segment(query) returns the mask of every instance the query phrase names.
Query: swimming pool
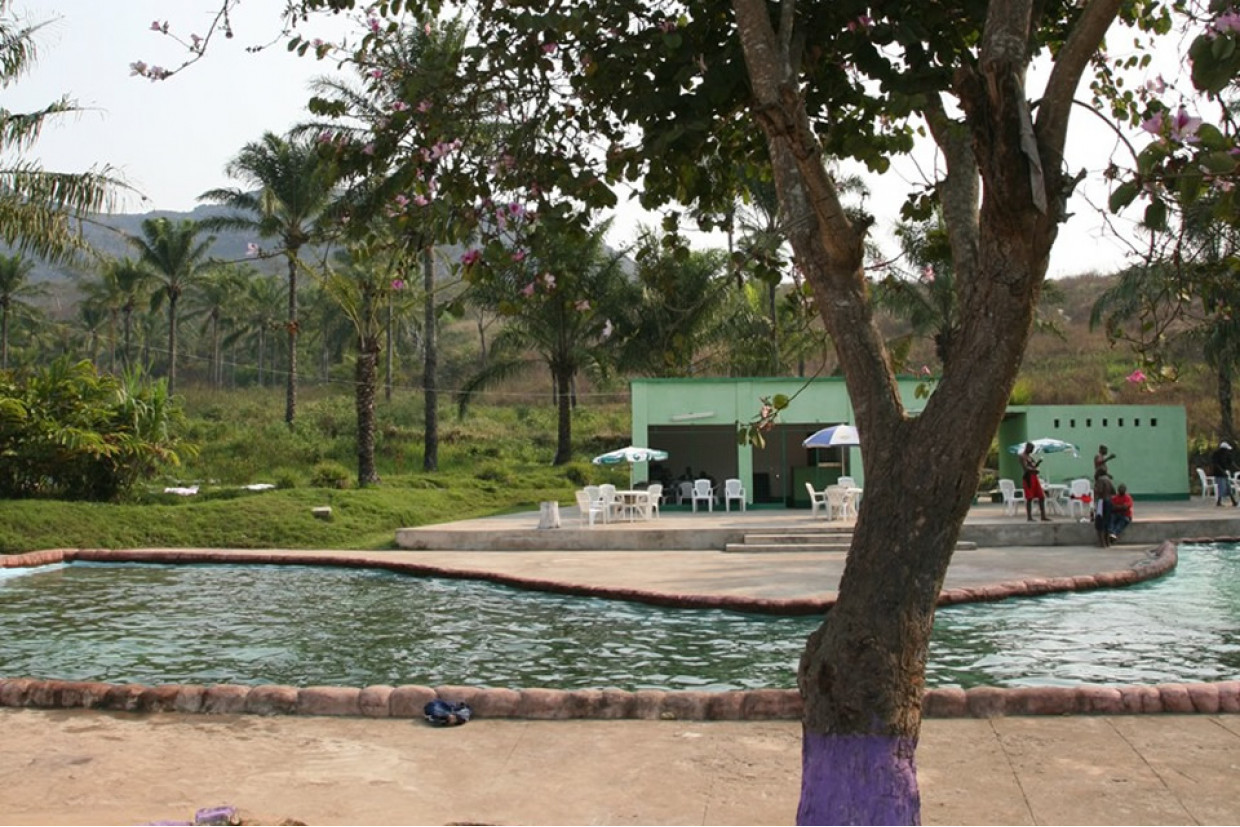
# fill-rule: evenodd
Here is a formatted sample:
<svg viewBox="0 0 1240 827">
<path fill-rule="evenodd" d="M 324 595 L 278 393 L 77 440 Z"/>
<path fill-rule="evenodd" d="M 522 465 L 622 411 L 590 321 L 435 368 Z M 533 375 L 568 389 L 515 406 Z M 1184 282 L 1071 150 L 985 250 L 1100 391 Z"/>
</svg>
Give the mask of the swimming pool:
<svg viewBox="0 0 1240 827">
<path fill-rule="evenodd" d="M 486 583 L 413 577 L 379 570 L 298 566 L 78 563 L 23 571 L 0 579 L 0 675 L 131 683 L 340 685 L 403 684 L 521 687 L 718 690 L 795 687 L 795 669 L 807 634 L 818 624 L 815 618 L 758 616 L 726 611 L 668 609 L 615 601 L 523 591 Z M 929 686 L 1013 686 L 1204 681 L 1240 678 L 1240 586 L 1235 582 L 1240 549 L 1233 544 L 1181 545 L 1178 569 L 1165 577 L 1125 589 L 1092 591 L 942 608 L 938 613 L 927 676 Z"/>
</svg>

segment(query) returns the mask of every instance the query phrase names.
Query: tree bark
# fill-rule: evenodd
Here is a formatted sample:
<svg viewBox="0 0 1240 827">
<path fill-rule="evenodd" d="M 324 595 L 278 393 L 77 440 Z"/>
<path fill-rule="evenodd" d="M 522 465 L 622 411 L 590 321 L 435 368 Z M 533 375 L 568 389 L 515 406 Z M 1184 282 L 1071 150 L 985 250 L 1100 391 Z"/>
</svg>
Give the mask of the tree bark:
<svg viewBox="0 0 1240 827">
<path fill-rule="evenodd" d="M 557 450 L 552 464 L 558 466 L 570 462 L 572 458 L 572 419 L 571 415 L 572 397 L 572 372 L 557 365 L 552 367 L 555 401 L 557 408 Z"/>
<path fill-rule="evenodd" d="M 424 437 L 423 470 L 429 472 L 438 471 L 438 406 L 437 375 L 438 353 L 436 298 L 432 248 L 428 246 L 422 252 L 424 300 L 424 362 L 423 371 L 424 417 L 425 422 Z"/>
<path fill-rule="evenodd" d="M 1229 361 L 1224 356 L 1219 359 L 1217 374 L 1217 392 L 1220 409 L 1220 433 L 1223 439 L 1234 442 L 1236 436 L 1234 427 L 1233 406 L 1233 394 L 1232 371 Z"/>
<path fill-rule="evenodd" d="M 169 310 L 168 357 L 168 395 L 171 396 L 175 392 L 176 382 L 177 348 L 177 311 L 178 293 L 174 290 L 168 291 Z"/>
<path fill-rule="evenodd" d="M 380 482 L 375 465 L 375 404 L 377 388 L 377 366 L 379 350 L 378 341 L 359 341 L 360 347 L 355 366 L 355 399 L 357 419 L 358 485 L 362 487 Z"/>
<path fill-rule="evenodd" d="M 297 288 L 297 247 L 288 250 L 288 310 L 287 327 L 289 352 L 288 357 L 288 370 L 286 390 L 286 402 L 285 423 L 291 426 L 295 421 L 297 402 L 297 340 L 299 330 Z"/>
<path fill-rule="evenodd" d="M 951 124 L 933 99 L 925 115 L 944 150 L 950 173 L 939 189 L 953 249 L 962 319 L 948 350 L 942 378 L 921 414 L 911 418 L 900 400 L 889 354 L 873 317 L 863 265 L 864 228 L 854 225 L 843 209 L 804 106 L 791 56 L 792 31 L 775 31 L 768 3 L 761 0 L 732 0 L 753 94 L 753 114 L 767 140 L 775 181 L 792 248 L 836 346 L 860 435 L 867 489 L 834 608 L 807 643 L 797 678 L 804 704 L 800 823 L 919 824 L 920 806 L 915 764 L 927 654 L 936 603 L 966 514 L 976 492 L 981 466 L 1002 416 L 1019 367 L 1062 210 L 1062 150 L 1071 93 L 1116 9 L 1115 0 L 1091 0 L 1081 18 L 1089 36 L 1070 35 L 1063 61 L 1052 70 L 1051 97 L 1039 107 L 1039 129 L 1034 126 L 1023 87 L 1035 14 L 1030 0 L 996 0 L 990 4 L 977 65 L 957 68 L 956 91 L 967 123 Z M 792 26 L 794 2 L 786 1 L 781 21 Z"/>
</svg>

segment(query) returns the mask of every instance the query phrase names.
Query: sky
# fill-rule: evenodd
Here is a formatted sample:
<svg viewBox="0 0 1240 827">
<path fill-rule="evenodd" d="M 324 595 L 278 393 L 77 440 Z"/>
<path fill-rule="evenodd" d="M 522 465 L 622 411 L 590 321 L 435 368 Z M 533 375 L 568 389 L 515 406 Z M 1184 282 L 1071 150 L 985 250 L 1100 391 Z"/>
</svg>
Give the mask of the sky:
<svg viewBox="0 0 1240 827">
<path fill-rule="evenodd" d="M 4 91 L 4 108 L 18 112 L 36 109 L 65 94 L 86 111 L 50 122 L 29 157 L 39 159 L 46 169 L 72 173 L 109 164 L 143 196 L 125 196 L 118 206 L 120 212 L 144 212 L 155 209 L 187 211 L 197 206 L 197 196 L 212 188 L 238 185 L 224 174 L 225 165 L 247 143 L 270 131 L 281 134 L 305 117 L 310 81 L 334 70 L 334 63 L 288 54 L 280 37 L 279 2 L 240 3 L 233 17 L 234 38 L 215 37 L 205 58 L 169 80 L 154 82 L 131 74 L 130 64 L 140 60 L 151 66 L 176 67 L 189 55 L 184 46 L 151 29 L 152 21 L 167 22 L 171 33 L 187 41 L 193 33 L 204 37 L 218 4 L 208 0 L 17 0 L 13 11 L 30 19 L 49 21 L 37 37 L 38 59 L 32 70 Z M 1099 177 L 1119 142 L 1079 108 L 1069 140 L 1069 169 L 1087 169 L 1089 176 L 1068 205 L 1074 216 L 1063 228 L 1048 272 L 1053 278 L 1095 271 L 1107 273 L 1123 266 L 1126 247 L 1098 215 L 1097 208 L 1106 204 L 1107 190 Z M 890 173 L 867 180 L 873 194 L 866 204 L 876 215 L 880 243 L 896 252 L 887 235 L 897 218 L 898 204 L 910 181 L 919 182 L 935 162 L 932 150 L 897 162 Z M 614 235 L 630 235 L 640 223 L 655 224 L 658 219 L 630 209 L 617 216 Z M 316 20 L 302 30 L 306 36 L 333 39 L 344 21 Z M 255 54 L 247 47 L 274 41 L 273 45 Z M 1132 221 L 1119 220 L 1120 229 Z"/>
</svg>

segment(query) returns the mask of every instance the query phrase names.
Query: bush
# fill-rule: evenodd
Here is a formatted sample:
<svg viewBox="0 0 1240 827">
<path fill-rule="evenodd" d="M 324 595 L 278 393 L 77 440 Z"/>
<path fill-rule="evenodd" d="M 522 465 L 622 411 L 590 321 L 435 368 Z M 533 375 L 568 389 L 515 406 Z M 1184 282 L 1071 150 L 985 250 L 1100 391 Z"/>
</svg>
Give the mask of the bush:
<svg viewBox="0 0 1240 827">
<path fill-rule="evenodd" d="M 349 488 L 351 472 L 341 464 L 335 462 L 328 461 L 318 463 L 313 469 L 310 481 L 311 487 L 328 488 L 342 490 Z"/>
</svg>

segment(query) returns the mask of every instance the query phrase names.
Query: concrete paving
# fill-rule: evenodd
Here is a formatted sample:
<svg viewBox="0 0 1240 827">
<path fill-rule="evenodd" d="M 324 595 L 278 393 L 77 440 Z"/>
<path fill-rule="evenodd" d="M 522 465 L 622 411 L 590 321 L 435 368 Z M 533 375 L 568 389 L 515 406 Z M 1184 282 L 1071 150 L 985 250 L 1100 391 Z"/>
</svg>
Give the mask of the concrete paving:
<svg viewBox="0 0 1240 827">
<path fill-rule="evenodd" d="M 312 824 L 791 824 L 798 797 L 800 728 L 792 722 L 478 720 L 446 731 L 406 720 L 115 713 L 1 708 L 0 824 L 120 824 L 191 817 L 197 808 L 231 803 L 269 824 L 288 817 Z M 1147 715 L 925 720 L 918 760 L 926 824 L 1235 824 L 1240 817 L 1240 715 Z M 415 551 L 367 552 L 364 556 L 531 578 L 649 590 L 787 598 L 832 595 L 843 564 L 843 553 L 739 553 L 638 548 L 570 551 L 551 549 L 468 551 L 450 547 Z M 1074 526 L 1062 517 L 1059 531 L 1004 515 L 1001 507 L 980 506 L 965 526 L 994 526 L 998 535 L 1030 539 L 1028 543 L 958 551 L 948 574 L 948 587 L 1111 570 L 1146 552 L 1149 543 L 1168 537 L 1240 537 L 1239 511 L 1195 501 L 1137 506 L 1144 539 L 1108 550 L 1063 542 Z M 783 529 L 808 515 L 752 511 L 740 516 L 666 514 L 658 526 L 614 530 L 700 534 L 705 525 L 730 519 L 743 530 Z M 523 514 L 471 522 L 474 531 L 516 534 L 536 530 L 537 515 Z M 583 529 L 599 541 L 613 529 Z"/>
</svg>

